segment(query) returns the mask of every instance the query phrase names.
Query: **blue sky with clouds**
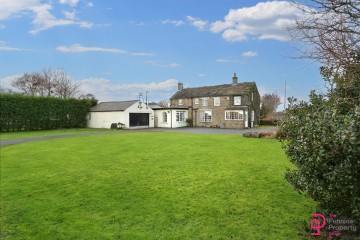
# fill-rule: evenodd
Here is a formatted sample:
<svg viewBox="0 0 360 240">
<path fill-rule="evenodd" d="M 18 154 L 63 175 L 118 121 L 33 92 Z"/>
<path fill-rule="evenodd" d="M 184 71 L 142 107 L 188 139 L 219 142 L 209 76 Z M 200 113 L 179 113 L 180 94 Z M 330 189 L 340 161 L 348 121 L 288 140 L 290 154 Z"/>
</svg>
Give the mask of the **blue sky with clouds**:
<svg viewBox="0 0 360 240">
<path fill-rule="evenodd" d="M 283 97 L 285 79 L 288 87 L 288 96 L 306 99 L 310 89 L 320 89 L 324 86 L 318 71 L 320 65 L 308 60 L 293 59 L 298 54 L 284 29 L 294 23 L 294 19 L 301 16 L 300 12 L 285 1 L 197 0 L 60 0 L 0 0 L 0 79 L 2 87 L 10 87 L 10 81 L 26 72 L 40 71 L 43 67 L 61 67 L 77 81 L 81 83 L 83 93 L 92 93 L 102 101 L 134 99 L 141 92 L 149 91 L 150 100 L 156 101 L 168 98 L 176 91 L 178 81 L 183 82 L 185 87 L 191 87 L 229 83 L 235 71 L 241 81 L 255 81 L 261 93 L 276 92 Z"/>
</svg>

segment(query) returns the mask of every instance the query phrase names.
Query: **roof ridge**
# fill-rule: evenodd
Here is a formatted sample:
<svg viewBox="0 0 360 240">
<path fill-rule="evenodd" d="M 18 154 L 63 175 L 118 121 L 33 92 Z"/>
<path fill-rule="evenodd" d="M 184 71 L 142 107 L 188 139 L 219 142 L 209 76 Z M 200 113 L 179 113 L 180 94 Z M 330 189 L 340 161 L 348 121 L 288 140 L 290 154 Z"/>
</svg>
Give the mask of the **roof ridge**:
<svg viewBox="0 0 360 240">
<path fill-rule="evenodd" d="M 211 85 L 197 87 L 193 87 L 183 88 L 184 89 L 189 89 L 200 88 L 213 87 L 228 86 L 241 85 L 243 84 L 256 83 L 253 81 L 249 82 L 242 82 L 235 84 L 227 84 Z"/>
</svg>

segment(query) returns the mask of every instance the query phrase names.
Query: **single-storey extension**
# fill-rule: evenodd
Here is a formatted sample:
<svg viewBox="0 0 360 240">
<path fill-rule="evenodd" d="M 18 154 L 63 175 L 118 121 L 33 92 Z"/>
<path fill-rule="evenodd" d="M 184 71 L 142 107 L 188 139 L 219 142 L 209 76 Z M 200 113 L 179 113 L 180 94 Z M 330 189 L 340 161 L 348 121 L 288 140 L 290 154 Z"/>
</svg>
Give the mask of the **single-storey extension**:
<svg viewBox="0 0 360 240">
<path fill-rule="evenodd" d="M 188 109 L 184 107 L 165 108 L 155 105 L 147 105 L 146 103 L 136 100 L 130 101 L 102 102 L 91 108 L 88 114 L 88 128 L 111 128 L 111 124 L 117 124 L 117 127 L 129 129 L 161 127 L 166 128 L 171 128 L 186 127 L 187 125 L 186 119 L 188 118 Z"/>
</svg>

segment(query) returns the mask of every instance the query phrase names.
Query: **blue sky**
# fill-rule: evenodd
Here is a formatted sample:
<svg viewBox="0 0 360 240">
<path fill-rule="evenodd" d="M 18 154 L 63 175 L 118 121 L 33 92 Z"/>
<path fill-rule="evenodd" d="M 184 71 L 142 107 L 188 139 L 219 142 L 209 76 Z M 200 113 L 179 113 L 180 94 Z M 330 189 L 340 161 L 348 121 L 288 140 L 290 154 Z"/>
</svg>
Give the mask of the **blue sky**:
<svg viewBox="0 0 360 240">
<path fill-rule="evenodd" d="M 310 90 L 323 88 L 323 82 L 319 73 L 319 65 L 309 60 L 294 59 L 297 54 L 293 44 L 289 39 L 284 29 L 294 23 L 294 19 L 302 14 L 285 1 L 197 0 L 73 0 L 0 0 L 0 79 L 2 87 L 10 87 L 10 81 L 26 72 L 39 71 L 45 67 L 63 68 L 76 81 L 82 84 L 82 93 L 93 93 L 101 101 L 124 100 L 135 99 L 139 92 L 149 91 L 150 100 L 156 101 L 168 98 L 176 91 L 178 81 L 183 82 L 185 87 L 192 87 L 230 83 L 233 73 L 236 72 L 240 81 L 255 81 L 261 93 L 276 92 L 283 97 L 285 79 L 288 87 L 288 96 L 306 99 Z"/>
</svg>

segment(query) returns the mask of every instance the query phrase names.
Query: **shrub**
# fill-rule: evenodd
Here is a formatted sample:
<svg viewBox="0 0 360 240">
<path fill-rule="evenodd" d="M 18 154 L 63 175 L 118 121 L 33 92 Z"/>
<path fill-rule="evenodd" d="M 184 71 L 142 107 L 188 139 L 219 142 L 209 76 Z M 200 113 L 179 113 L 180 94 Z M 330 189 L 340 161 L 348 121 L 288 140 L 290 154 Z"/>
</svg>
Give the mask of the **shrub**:
<svg viewBox="0 0 360 240">
<path fill-rule="evenodd" d="M 260 134 L 261 133 L 255 132 L 247 132 L 243 133 L 244 138 L 245 137 L 252 138 L 259 138 Z"/>
<path fill-rule="evenodd" d="M 262 132 L 259 134 L 259 138 L 275 138 L 277 137 L 277 133 L 275 132 Z"/>
<path fill-rule="evenodd" d="M 187 118 L 186 121 L 188 127 L 192 127 L 193 125 L 193 119 L 191 118 Z"/>
<path fill-rule="evenodd" d="M 294 99 L 290 99 L 289 107 L 286 111 L 284 120 L 281 125 L 279 135 L 286 153 L 290 160 L 296 167 L 292 170 L 288 169 L 285 176 L 288 181 L 294 186 L 297 191 L 304 192 L 319 203 L 317 211 L 327 215 L 331 213 L 336 214 L 344 218 L 355 220 L 359 230 L 360 225 L 360 112 L 356 103 L 352 103 L 347 99 L 343 99 L 337 98 L 333 93 L 329 96 L 318 95 L 313 92 L 310 95 L 310 103 L 298 102 Z M 356 231 L 358 235 L 360 231 Z"/>
</svg>

